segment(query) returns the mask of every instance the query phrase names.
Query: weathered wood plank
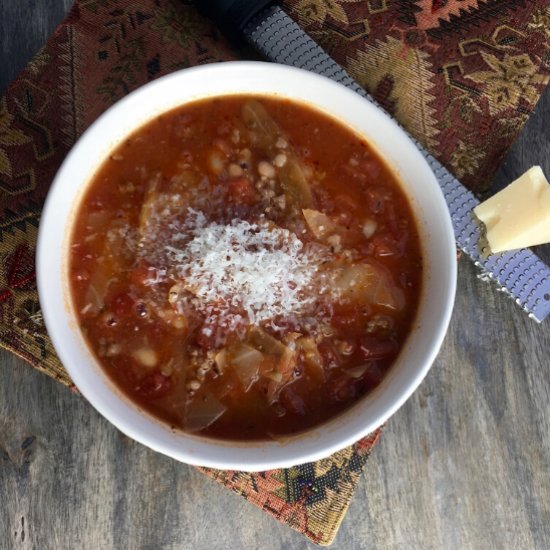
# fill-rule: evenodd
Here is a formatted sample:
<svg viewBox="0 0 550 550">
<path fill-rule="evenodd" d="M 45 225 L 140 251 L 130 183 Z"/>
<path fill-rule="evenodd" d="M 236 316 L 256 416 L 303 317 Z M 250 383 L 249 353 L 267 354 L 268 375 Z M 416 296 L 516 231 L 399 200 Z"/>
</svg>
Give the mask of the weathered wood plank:
<svg viewBox="0 0 550 550">
<path fill-rule="evenodd" d="M 421 388 L 388 424 L 384 435 L 371 460 L 334 547 L 343 549 L 546 548 L 550 543 L 550 324 L 539 326 L 522 315 L 512 302 L 478 279 L 474 267 L 464 258 L 460 263 L 458 296 L 450 330 L 438 359 Z M 192 469 L 155 453 L 128 439 L 107 423 L 84 400 L 5 353 L 0 356 L 0 549 L 125 548 L 131 549 L 222 548 L 313 548 L 304 539 Z M 70 0 L 4 0 L 0 5 L 0 91 L 43 43 L 69 6 Z M 550 89 L 547 93 L 499 172 L 497 183 L 503 185 L 537 162 L 550 174 Z M 539 251 L 550 261 L 550 246 Z"/>
</svg>

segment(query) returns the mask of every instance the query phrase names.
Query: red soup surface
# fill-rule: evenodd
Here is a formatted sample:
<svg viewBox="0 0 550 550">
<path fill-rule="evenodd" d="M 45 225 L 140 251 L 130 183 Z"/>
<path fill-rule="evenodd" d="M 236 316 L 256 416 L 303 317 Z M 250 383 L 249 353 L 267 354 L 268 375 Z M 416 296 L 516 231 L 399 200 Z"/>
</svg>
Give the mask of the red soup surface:
<svg viewBox="0 0 550 550">
<path fill-rule="evenodd" d="M 70 283 L 81 330 L 103 369 L 131 400 L 174 428 L 215 438 L 247 440 L 276 438 L 308 429 L 333 418 L 377 386 L 394 363 L 413 325 L 421 291 L 422 259 L 415 218 L 395 176 L 366 141 L 338 121 L 306 105 L 274 97 L 239 95 L 201 100 L 167 112 L 141 127 L 116 149 L 94 176 L 78 209 L 70 246 Z"/>
</svg>

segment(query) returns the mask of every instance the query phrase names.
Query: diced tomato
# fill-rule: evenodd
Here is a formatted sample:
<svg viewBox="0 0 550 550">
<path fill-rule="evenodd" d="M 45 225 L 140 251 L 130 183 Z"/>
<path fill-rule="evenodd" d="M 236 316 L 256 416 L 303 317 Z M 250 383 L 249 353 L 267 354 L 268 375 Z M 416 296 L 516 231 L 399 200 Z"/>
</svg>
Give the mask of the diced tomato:
<svg viewBox="0 0 550 550">
<path fill-rule="evenodd" d="M 145 399 L 151 400 L 158 399 L 167 395 L 170 391 L 172 387 L 172 378 L 163 374 L 159 371 L 155 371 L 142 379 L 135 388 L 135 392 L 140 396 Z"/>
<path fill-rule="evenodd" d="M 245 177 L 236 177 L 238 178 L 233 178 L 228 181 L 228 190 L 230 203 L 251 205 L 257 202 L 258 196 L 256 191 L 249 180 Z"/>
<path fill-rule="evenodd" d="M 395 355 L 398 349 L 397 343 L 393 340 L 381 340 L 378 338 L 370 336 L 363 336 L 360 341 L 360 354 L 364 360 L 376 360 L 385 359 Z"/>
</svg>

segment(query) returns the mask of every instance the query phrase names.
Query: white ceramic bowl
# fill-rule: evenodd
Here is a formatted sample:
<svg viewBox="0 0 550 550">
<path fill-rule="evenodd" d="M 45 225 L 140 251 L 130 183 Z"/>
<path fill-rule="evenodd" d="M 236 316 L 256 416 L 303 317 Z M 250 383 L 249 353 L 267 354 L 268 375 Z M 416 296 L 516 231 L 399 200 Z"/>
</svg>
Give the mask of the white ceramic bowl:
<svg viewBox="0 0 550 550">
<path fill-rule="evenodd" d="M 45 205 L 40 225 L 37 254 L 37 272 L 40 301 L 47 328 L 58 354 L 77 387 L 97 410 L 128 436 L 158 451 L 183 462 L 217 468 L 255 471 L 294 465 L 322 458 L 353 443 L 384 423 L 405 401 L 423 380 L 438 352 L 448 326 L 455 294 L 456 270 L 454 237 L 448 211 L 438 184 L 428 165 L 410 140 L 394 121 L 375 106 L 344 87 L 318 75 L 285 66 L 256 62 L 227 62 L 178 71 L 144 86 L 126 97 L 107 111 L 84 133 L 65 160 L 54 180 Z M 257 93 L 297 99 L 333 115 L 366 137 L 397 172 L 410 199 L 419 225 L 425 261 L 423 291 L 416 325 L 394 366 L 378 388 L 336 419 L 284 442 L 243 443 L 218 441 L 176 432 L 140 410 L 119 391 L 99 367 L 79 331 L 69 292 L 67 262 L 68 242 L 74 215 L 84 190 L 98 167 L 113 149 L 130 133 L 160 113 L 199 98 L 236 93 Z"/>
</svg>

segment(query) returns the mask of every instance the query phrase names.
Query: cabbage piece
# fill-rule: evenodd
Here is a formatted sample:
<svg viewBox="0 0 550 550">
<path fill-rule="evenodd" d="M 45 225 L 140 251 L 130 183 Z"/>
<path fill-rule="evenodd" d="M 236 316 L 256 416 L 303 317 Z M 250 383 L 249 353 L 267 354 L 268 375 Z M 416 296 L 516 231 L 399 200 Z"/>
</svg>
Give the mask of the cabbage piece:
<svg viewBox="0 0 550 550">
<path fill-rule="evenodd" d="M 129 253 L 127 244 L 122 232 L 116 230 L 120 228 L 119 223 L 113 223 L 106 233 L 103 227 L 104 242 L 103 242 L 101 254 L 96 263 L 95 268 L 90 277 L 89 284 L 85 297 L 85 303 L 86 311 L 91 313 L 96 314 L 104 307 L 104 301 L 111 284 L 117 280 L 117 274 L 123 271 L 124 261 Z M 112 237 L 110 240 L 108 234 Z"/>
<path fill-rule="evenodd" d="M 243 121 L 250 132 L 253 143 L 262 150 L 266 156 L 273 157 L 280 151 L 276 148 L 277 139 L 281 138 L 288 142 L 282 131 L 277 124 L 271 117 L 261 103 L 255 100 L 250 100 L 245 103 L 242 110 Z M 284 194 L 289 205 L 301 208 L 306 208 L 312 205 L 313 201 L 312 192 L 297 155 L 289 146 L 285 151 L 287 161 L 279 170 L 279 179 Z"/>
<path fill-rule="evenodd" d="M 325 382 L 325 373 L 323 365 L 323 359 L 313 338 L 309 337 L 301 337 L 296 342 L 297 346 L 301 349 L 304 362 L 310 374 L 317 380 L 321 382 Z"/>
<path fill-rule="evenodd" d="M 186 404 L 184 419 L 184 426 L 187 431 L 194 432 L 202 430 L 209 426 L 222 416 L 227 409 L 211 392 L 197 394 Z"/>
<path fill-rule="evenodd" d="M 149 227 L 154 217 L 155 211 L 156 213 L 161 178 L 160 173 L 155 176 L 152 179 L 145 195 L 140 212 L 139 221 L 139 233 L 142 238 L 146 236 Z"/>
<path fill-rule="evenodd" d="M 315 237 L 324 242 L 328 236 L 339 233 L 339 226 L 331 220 L 329 216 L 319 211 L 311 209 L 303 209 L 302 212 L 309 228 Z"/>
<path fill-rule="evenodd" d="M 264 354 L 272 357 L 277 360 L 277 366 L 275 370 L 282 372 L 286 369 L 287 365 L 291 363 L 294 358 L 294 352 L 277 339 L 270 335 L 259 327 L 252 327 L 248 332 L 247 337 L 247 341 L 251 346 Z"/>
<path fill-rule="evenodd" d="M 253 327 L 248 331 L 247 338 L 249 345 L 263 353 L 264 357 L 264 365 L 269 366 L 269 363 L 274 367 L 265 374 L 270 378 L 266 396 L 269 403 L 275 402 L 278 398 L 281 389 L 293 379 L 293 370 L 295 363 L 295 352 L 278 340 L 270 335 L 259 327 Z"/>
<path fill-rule="evenodd" d="M 337 252 L 343 247 L 351 247 L 355 246 L 361 242 L 363 236 L 358 231 L 344 227 L 335 221 L 325 213 L 312 209 L 303 209 L 302 213 L 309 228 L 318 241 L 331 247 Z"/>
<path fill-rule="evenodd" d="M 368 263 L 355 264 L 345 265 L 340 268 L 334 278 L 334 286 L 341 296 L 358 303 L 363 303 L 381 306 L 393 310 L 401 310 L 405 304 L 405 298 L 402 289 L 396 286 L 391 275 L 385 268 Z"/>
<path fill-rule="evenodd" d="M 103 267 L 103 263 L 99 263 L 91 276 L 84 300 L 85 304 L 84 308 L 87 313 L 98 314 L 104 306 L 105 297 L 109 286 L 113 279 L 107 269 Z"/>
<path fill-rule="evenodd" d="M 160 172 L 151 177 L 140 211 L 139 222 L 139 234 L 143 243 L 154 236 L 154 230 L 157 224 L 166 220 L 167 216 L 172 216 L 183 209 L 189 202 L 189 198 L 192 194 L 196 193 L 202 178 L 197 172 L 185 168 L 168 180 L 163 183 L 163 178 Z"/>
<path fill-rule="evenodd" d="M 287 200 L 291 205 L 295 205 L 299 208 L 308 207 L 313 204 L 313 198 L 311 190 L 297 157 L 289 151 L 287 151 L 287 161 L 284 166 L 279 169 L 279 178 L 283 192 Z"/>
<path fill-rule="evenodd" d="M 259 369 L 264 357 L 261 352 L 241 342 L 234 350 L 232 350 L 230 362 L 242 385 L 246 393 L 258 378 Z"/>
<path fill-rule="evenodd" d="M 246 126 L 253 134 L 254 144 L 260 148 L 266 153 L 272 152 L 276 146 L 277 139 L 284 136 L 279 127 L 267 112 L 265 108 L 256 100 L 250 100 L 245 103 L 242 109 L 242 115 L 243 121 Z"/>
</svg>

